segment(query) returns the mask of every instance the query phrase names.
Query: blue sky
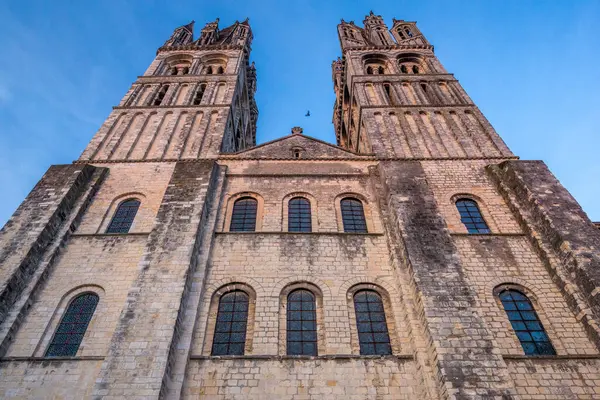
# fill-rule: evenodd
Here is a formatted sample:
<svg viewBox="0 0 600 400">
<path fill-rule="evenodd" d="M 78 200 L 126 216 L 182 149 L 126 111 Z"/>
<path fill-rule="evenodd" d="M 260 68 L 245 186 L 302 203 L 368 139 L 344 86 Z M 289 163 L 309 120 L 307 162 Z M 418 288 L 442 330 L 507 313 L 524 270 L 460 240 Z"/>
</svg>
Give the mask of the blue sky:
<svg viewBox="0 0 600 400">
<path fill-rule="evenodd" d="M 371 8 L 391 26 L 391 18 L 414 20 L 436 49 L 436 54 L 449 72 L 453 73 L 512 150 L 523 159 L 543 159 L 583 206 L 593 220 L 600 220 L 600 163 L 597 158 L 600 140 L 600 0 L 509 1 L 331 1 L 195 1 L 121 0 L 88 2 L 32 0 L 21 2 L 8 0 L 0 4 L 0 149 L 0 225 L 3 225 L 49 166 L 76 160 L 89 140 L 138 75 L 142 74 L 173 29 L 194 19 L 197 31 L 207 22 L 219 17 L 221 28 L 249 16 L 254 35 L 252 58 L 256 63 L 258 74 L 257 104 L 260 110 L 257 139 L 259 143 L 288 134 L 292 126 L 301 125 L 307 135 L 335 142 L 331 120 L 334 100 L 330 64 L 340 53 L 335 24 L 342 18 L 361 23 Z M 311 109 L 311 118 L 303 117 L 306 110 Z"/>
</svg>

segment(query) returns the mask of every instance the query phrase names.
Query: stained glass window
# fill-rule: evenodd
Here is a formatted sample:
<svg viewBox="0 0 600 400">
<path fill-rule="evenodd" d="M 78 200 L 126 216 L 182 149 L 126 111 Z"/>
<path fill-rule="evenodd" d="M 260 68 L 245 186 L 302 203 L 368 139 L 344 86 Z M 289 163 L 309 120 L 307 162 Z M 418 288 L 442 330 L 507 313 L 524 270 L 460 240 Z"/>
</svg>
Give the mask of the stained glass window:
<svg viewBox="0 0 600 400">
<path fill-rule="evenodd" d="M 530 300 L 525 295 L 518 291 L 514 290 L 504 290 L 499 295 L 501 301 L 513 328 L 521 344 L 526 355 L 555 355 L 556 353 L 544 328 Z"/>
<path fill-rule="evenodd" d="M 289 294 L 287 305 L 287 355 L 304 355 L 317 356 L 317 341 L 316 312 L 315 297 L 310 291 L 301 289 L 296 290 Z"/>
<path fill-rule="evenodd" d="M 257 202 L 254 198 L 248 197 L 238 199 L 234 204 L 231 219 L 230 231 L 255 231 L 256 225 L 257 206 Z"/>
<path fill-rule="evenodd" d="M 469 233 L 489 233 L 491 232 L 482 216 L 479 208 L 476 202 L 472 200 L 468 199 L 460 199 L 456 202 L 456 206 L 460 214 L 462 223 L 464 224 L 467 229 Z"/>
<path fill-rule="evenodd" d="M 46 357 L 60 357 L 75 356 L 98 303 L 99 297 L 93 293 L 86 293 L 78 296 L 72 301 L 63 316 L 61 321 L 58 326 L 54 336 L 46 352 Z"/>
<path fill-rule="evenodd" d="M 346 198 L 341 201 L 341 210 L 344 229 L 344 232 L 367 233 L 367 230 L 363 206 L 361 201 L 353 198 Z"/>
<path fill-rule="evenodd" d="M 128 233 L 132 225 L 132 224 L 140 205 L 140 201 L 135 199 L 130 199 L 121 203 L 118 207 L 107 229 L 107 233 Z"/>
<path fill-rule="evenodd" d="M 291 198 L 288 204 L 288 232 L 312 232 L 311 219 L 311 206 L 308 199 L 301 197 Z"/>
<path fill-rule="evenodd" d="M 249 301 L 248 295 L 240 290 L 226 293 L 220 297 L 212 349 L 212 355 L 243 355 L 245 346 Z"/>
<path fill-rule="evenodd" d="M 358 292 L 354 296 L 354 303 L 361 355 L 387 355 L 391 354 L 391 348 L 384 308 L 382 300 L 379 294 L 371 290 L 363 290 Z"/>
</svg>

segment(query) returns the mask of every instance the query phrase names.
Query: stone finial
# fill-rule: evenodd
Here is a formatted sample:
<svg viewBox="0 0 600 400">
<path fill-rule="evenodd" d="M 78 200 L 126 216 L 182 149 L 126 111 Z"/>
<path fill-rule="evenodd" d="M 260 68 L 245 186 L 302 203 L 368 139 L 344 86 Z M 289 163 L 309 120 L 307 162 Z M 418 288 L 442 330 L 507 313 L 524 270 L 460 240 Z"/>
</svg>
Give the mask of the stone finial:
<svg viewBox="0 0 600 400">
<path fill-rule="evenodd" d="M 291 129 L 291 134 L 293 135 L 297 134 L 301 134 L 303 133 L 303 129 L 300 127 L 296 126 Z"/>
</svg>

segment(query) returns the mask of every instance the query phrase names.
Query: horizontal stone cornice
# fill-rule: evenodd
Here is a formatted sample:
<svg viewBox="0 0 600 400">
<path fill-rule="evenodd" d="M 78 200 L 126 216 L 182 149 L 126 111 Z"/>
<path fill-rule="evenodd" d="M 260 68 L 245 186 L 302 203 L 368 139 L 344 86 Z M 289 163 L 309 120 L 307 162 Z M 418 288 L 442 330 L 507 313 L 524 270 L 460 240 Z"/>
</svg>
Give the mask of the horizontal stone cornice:
<svg viewBox="0 0 600 400">
<path fill-rule="evenodd" d="M 231 44 L 211 44 L 207 45 L 187 44 L 189 45 L 169 46 L 162 46 L 157 50 L 157 54 L 162 53 L 168 52 L 189 51 L 208 50 L 206 51 L 223 50 L 238 50 L 243 51 L 246 46 Z"/>
<path fill-rule="evenodd" d="M 320 158 L 318 157 L 311 158 L 307 157 L 302 159 L 277 157 L 249 157 L 221 155 L 213 158 L 173 159 L 155 159 L 133 160 L 124 159 L 116 160 L 75 160 L 72 164 L 108 164 L 131 163 L 183 162 L 200 162 L 208 160 L 237 160 L 242 161 L 246 160 L 253 161 L 292 161 L 296 162 L 317 161 L 365 161 L 367 162 L 392 161 L 474 161 L 483 160 L 498 163 L 507 160 L 518 160 L 519 156 L 497 157 L 417 157 L 409 158 L 365 156 Z"/>
<path fill-rule="evenodd" d="M 201 104 L 199 105 L 181 105 L 147 106 L 114 106 L 112 110 L 125 110 L 129 109 L 134 110 L 157 110 L 180 109 L 188 109 L 192 110 L 202 108 L 230 108 L 232 104 Z"/>
<path fill-rule="evenodd" d="M 220 74 L 216 75 L 196 74 L 189 74 L 187 75 L 158 75 L 138 76 L 134 84 L 142 84 L 159 83 L 163 84 L 178 83 L 186 83 L 231 82 L 237 82 L 238 74 Z"/>
<path fill-rule="evenodd" d="M 386 355 L 352 355 L 337 354 L 333 355 L 305 356 L 300 355 L 298 356 L 286 355 L 282 356 L 276 355 L 252 355 L 230 356 L 215 356 L 191 355 L 189 359 L 193 360 L 221 361 L 234 360 L 259 360 L 272 361 L 295 360 L 366 360 L 414 360 L 414 356 L 410 354 Z"/>
<path fill-rule="evenodd" d="M 214 234 L 223 235 L 288 235 L 311 236 L 317 235 L 326 236 L 360 236 L 364 237 L 375 236 L 382 236 L 385 234 L 382 232 L 357 233 L 349 232 L 339 232 L 335 231 L 323 232 L 297 232 L 275 231 L 264 231 L 242 232 L 238 232 L 218 231 Z"/>
<path fill-rule="evenodd" d="M 434 51 L 434 46 L 430 45 L 409 45 L 393 44 L 395 45 L 379 46 L 372 45 L 352 46 L 343 47 L 342 52 L 345 53 L 351 51 L 375 51 L 398 50 L 429 50 Z"/>
</svg>

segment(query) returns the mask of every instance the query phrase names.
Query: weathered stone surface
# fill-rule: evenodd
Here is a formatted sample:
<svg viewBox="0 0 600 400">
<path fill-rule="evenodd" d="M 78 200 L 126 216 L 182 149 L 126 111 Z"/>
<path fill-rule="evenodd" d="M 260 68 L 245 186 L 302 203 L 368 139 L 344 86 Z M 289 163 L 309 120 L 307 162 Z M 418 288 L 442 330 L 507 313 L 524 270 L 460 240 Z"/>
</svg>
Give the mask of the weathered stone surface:
<svg viewBox="0 0 600 400">
<path fill-rule="evenodd" d="M 217 21 L 206 24 L 198 40 L 193 38 L 193 23 L 180 27 L 158 51 L 156 58 L 114 109 L 74 166 L 52 166 L 0 233 L 0 398 L 176 399 L 180 398 L 313 400 L 328 399 L 588 399 L 600 396 L 600 332 L 598 320 L 600 232 L 542 163 L 518 161 L 452 75 L 447 73 L 414 23 L 396 19 L 389 35 L 381 17 L 371 13 L 362 27 L 342 21 L 338 28 L 344 56 L 333 63 L 337 146 L 304 136 L 296 126 L 292 134 L 256 147 L 256 70 L 249 60 L 252 34 L 247 20 L 220 30 Z M 557 354 L 543 357 L 526 357 L 497 293 L 508 286 L 527 294 Z M 211 356 L 221 296 L 237 289 L 249 296 L 243 356 Z M 314 293 L 317 356 L 287 356 L 288 295 L 297 289 Z M 365 289 L 379 294 L 390 342 L 391 355 L 362 355 L 354 295 Z M 100 299 L 73 358 L 45 359 L 50 344 L 65 326 L 63 317 L 76 296 L 92 292 Z M 232 206 L 242 197 L 257 201 L 254 232 L 231 232 Z M 490 233 L 470 234 L 455 205 L 460 198 L 475 201 Z M 367 232 L 346 232 L 341 203 L 346 197 L 361 203 Z M 106 233 L 121 204 L 134 199 L 140 204 L 126 233 Z M 300 196 L 310 204 L 310 232 L 294 232 L 289 201 Z"/>
</svg>

